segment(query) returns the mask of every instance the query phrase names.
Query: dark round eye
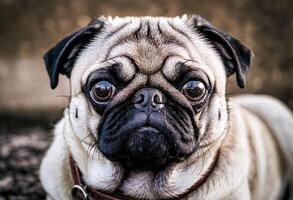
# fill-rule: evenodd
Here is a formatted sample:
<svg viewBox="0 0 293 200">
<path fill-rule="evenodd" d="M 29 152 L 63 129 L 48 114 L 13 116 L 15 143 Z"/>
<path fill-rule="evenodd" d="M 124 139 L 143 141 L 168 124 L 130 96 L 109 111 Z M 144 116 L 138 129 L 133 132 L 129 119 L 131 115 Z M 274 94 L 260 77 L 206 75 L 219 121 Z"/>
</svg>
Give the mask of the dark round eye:
<svg viewBox="0 0 293 200">
<path fill-rule="evenodd" d="M 205 95 L 206 91 L 205 85 L 202 82 L 194 80 L 192 81 L 188 81 L 182 88 L 182 93 L 191 101 L 195 101 L 199 100 Z"/>
<path fill-rule="evenodd" d="M 101 102 L 106 102 L 110 100 L 114 95 L 116 90 L 115 86 L 111 83 L 107 81 L 99 81 L 93 86 L 90 93 L 92 98 L 96 101 Z"/>
</svg>

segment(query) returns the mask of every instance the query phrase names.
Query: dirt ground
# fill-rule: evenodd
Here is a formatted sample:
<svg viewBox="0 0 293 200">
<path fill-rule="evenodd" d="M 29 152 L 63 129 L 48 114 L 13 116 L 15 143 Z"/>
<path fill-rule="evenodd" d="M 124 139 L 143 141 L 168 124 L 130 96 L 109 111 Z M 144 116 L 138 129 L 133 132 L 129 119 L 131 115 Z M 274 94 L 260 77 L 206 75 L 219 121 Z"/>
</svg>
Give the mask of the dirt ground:
<svg viewBox="0 0 293 200">
<path fill-rule="evenodd" d="M 28 199 L 32 200 L 41 199 L 45 199 L 45 193 L 41 186 L 40 181 L 38 177 L 39 165 L 52 137 L 52 133 L 44 128 L 38 127 L 34 127 L 24 128 L 20 130 L 10 130 L 0 126 L 0 200 L 19 200 Z"/>
</svg>

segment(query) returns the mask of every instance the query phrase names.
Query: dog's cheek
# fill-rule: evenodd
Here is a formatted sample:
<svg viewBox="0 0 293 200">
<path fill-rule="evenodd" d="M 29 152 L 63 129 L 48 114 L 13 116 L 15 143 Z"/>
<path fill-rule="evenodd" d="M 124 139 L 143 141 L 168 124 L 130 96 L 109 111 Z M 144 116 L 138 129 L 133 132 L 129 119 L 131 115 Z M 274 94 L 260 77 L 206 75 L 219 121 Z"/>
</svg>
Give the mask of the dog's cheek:
<svg viewBox="0 0 293 200">
<path fill-rule="evenodd" d="M 214 93 L 210 100 L 209 104 L 203 111 L 198 120 L 199 120 L 200 133 L 199 142 L 203 137 L 205 141 L 205 142 L 212 141 L 213 141 L 220 137 L 227 125 L 228 116 L 228 112 L 227 103 L 225 97 L 222 97 Z"/>
<path fill-rule="evenodd" d="M 83 94 L 80 94 L 72 98 L 69 107 L 70 123 L 73 130 L 77 137 L 81 140 L 83 140 L 90 135 L 91 135 L 95 136 L 96 134 L 97 126 L 100 119 L 100 115 L 99 117 L 96 112 L 92 109 L 86 98 Z"/>
</svg>

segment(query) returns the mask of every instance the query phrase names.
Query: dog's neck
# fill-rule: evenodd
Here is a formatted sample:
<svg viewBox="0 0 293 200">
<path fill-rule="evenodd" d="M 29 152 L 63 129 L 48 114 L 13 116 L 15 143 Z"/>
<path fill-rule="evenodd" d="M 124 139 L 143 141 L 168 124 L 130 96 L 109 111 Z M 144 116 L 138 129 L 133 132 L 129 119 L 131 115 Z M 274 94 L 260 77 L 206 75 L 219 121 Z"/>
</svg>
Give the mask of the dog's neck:
<svg viewBox="0 0 293 200">
<path fill-rule="evenodd" d="M 131 197 L 121 194 L 121 192 L 117 191 L 111 192 L 113 193 L 108 193 L 97 190 L 85 184 L 82 178 L 82 175 L 76 163 L 70 154 L 69 159 L 69 163 L 72 177 L 73 181 L 74 184 L 72 188 L 72 192 L 71 192 L 74 198 L 79 200 L 88 199 L 94 199 L 115 200 L 125 200 L 132 199 Z M 198 188 L 201 184 L 205 182 L 214 169 L 216 165 L 219 155 L 218 151 L 217 153 L 214 160 L 210 167 L 201 178 L 196 181 L 192 187 L 188 189 L 185 193 L 179 195 L 175 198 L 167 198 L 170 199 L 178 199 L 186 197 L 187 195 L 191 193 Z"/>
</svg>

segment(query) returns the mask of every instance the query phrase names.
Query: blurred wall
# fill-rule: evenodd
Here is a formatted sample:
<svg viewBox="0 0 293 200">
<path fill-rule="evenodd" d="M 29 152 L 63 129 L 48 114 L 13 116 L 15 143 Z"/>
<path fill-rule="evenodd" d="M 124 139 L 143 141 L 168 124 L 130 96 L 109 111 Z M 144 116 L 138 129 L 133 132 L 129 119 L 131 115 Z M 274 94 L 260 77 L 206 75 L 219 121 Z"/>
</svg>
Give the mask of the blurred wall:
<svg viewBox="0 0 293 200">
<path fill-rule="evenodd" d="M 36 113 L 43 116 L 57 112 L 60 113 L 67 102 L 67 97 L 69 88 L 67 79 L 63 77 L 57 89 L 52 91 L 49 86 L 49 82 L 42 59 L 43 53 L 60 39 L 69 33 L 87 24 L 93 17 L 103 15 L 121 16 L 132 15 L 154 15 L 173 16 L 186 14 L 199 14 L 223 30 L 234 36 L 253 49 L 255 58 L 248 77 L 248 87 L 243 90 L 237 88 L 234 76 L 228 83 L 229 93 L 262 93 L 271 94 L 280 98 L 293 108 L 293 66 L 293 19 L 293 3 L 289 0 L 208 0 L 204 1 L 196 0 L 132 0 L 87 0 L 83 1 L 75 0 L 68 1 L 54 0 L 47 1 L 29 0 L 1 0 L 0 5 L 0 113 L 5 116 L 8 113 L 27 116 Z"/>
</svg>

